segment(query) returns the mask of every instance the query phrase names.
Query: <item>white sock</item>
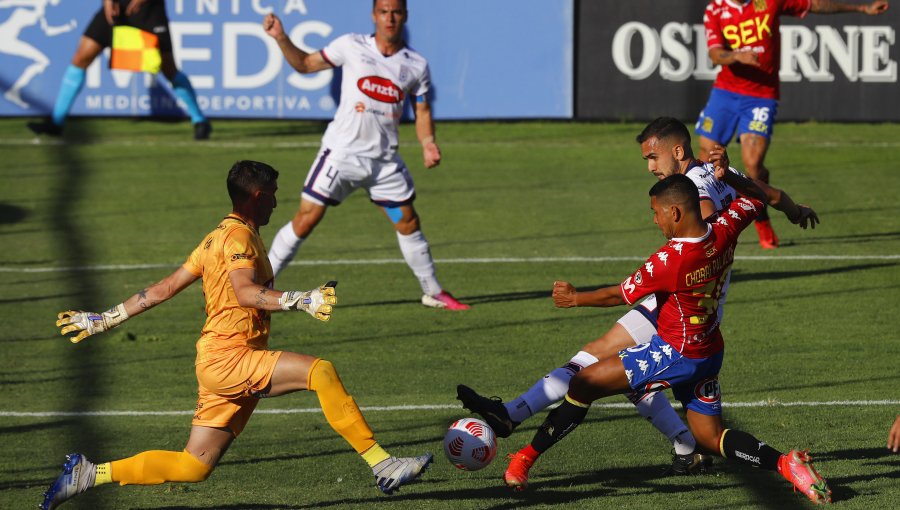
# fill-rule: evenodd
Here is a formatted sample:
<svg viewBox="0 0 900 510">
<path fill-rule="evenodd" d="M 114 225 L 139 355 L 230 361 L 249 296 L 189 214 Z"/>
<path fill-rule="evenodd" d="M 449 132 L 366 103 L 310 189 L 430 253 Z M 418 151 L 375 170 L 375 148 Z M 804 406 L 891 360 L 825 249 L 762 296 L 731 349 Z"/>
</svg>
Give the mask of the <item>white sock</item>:
<svg viewBox="0 0 900 510">
<path fill-rule="evenodd" d="M 433 260 L 430 251 L 429 245 L 424 235 L 421 230 L 418 230 L 408 236 L 397 232 L 397 236 L 400 248 L 406 262 L 417 278 L 424 294 L 431 296 L 438 294 L 443 290 L 436 278 Z"/>
<path fill-rule="evenodd" d="M 530 389 L 509 403 L 504 404 L 512 420 L 519 423 L 539 412 L 556 402 L 560 401 L 567 393 L 570 381 L 581 369 L 599 361 L 596 357 L 584 351 L 580 351 L 569 360 L 567 364 L 552 371 L 534 384 Z"/>
<path fill-rule="evenodd" d="M 692 453 L 697 445 L 694 437 L 675 411 L 666 396 L 657 391 L 648 395 L 636 404 L 637 411 L 672 442 L 676 453 L 680 455 Z"/>
<path fill-rule="evenodd" d="M 277 276 L 280 272 L 294 257 L 304 239 L 297 237 L 293 229 L 292 224 L 289 220 L 277 233 L 272 242 L 268 255 L 269 260 L 273 271 L 273 275 Z"/>
</svg>

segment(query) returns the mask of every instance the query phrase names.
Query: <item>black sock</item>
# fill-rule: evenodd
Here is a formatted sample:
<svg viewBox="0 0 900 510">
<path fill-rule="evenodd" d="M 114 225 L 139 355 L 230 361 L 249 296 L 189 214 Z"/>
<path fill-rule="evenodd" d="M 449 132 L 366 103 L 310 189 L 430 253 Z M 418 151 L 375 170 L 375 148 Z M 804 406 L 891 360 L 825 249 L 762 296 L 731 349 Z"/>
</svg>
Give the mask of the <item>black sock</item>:
<svg viewBox="0 0 900 510">
<path fill-rule="evenodd" d="M 756 219 L 758 221 L 764 221 L 769 220 L 768 210 L 768 206 L 764 205 L 762 209 L 759 213 Z"/>
<path fill-rule="evenodd" d="M 589 408 L 571 403 L 566 398 L 562 404 L 551 412 L 545 421 L 539 428 L 531 444 L 534 449 L 540 453 L 542 453 L 558 442 L 581 423 L 586 415 Z"/>
<path fill-rule="evenodd" d="M 723 434 L 722 443 L 722 452 L 725 457 L 731 459 L 747 464 L 769 470 L 776 471 L 777 469 L 778 461 L 782 454 L 748 433 L 727 428 Z"/>
</svg>

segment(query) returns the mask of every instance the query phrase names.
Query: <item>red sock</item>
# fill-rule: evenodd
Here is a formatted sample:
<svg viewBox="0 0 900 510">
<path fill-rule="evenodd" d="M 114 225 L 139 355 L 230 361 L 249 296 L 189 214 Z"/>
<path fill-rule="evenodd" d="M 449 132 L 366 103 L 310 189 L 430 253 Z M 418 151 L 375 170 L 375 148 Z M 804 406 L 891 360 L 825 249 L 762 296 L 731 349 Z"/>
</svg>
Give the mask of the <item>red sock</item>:
<svg viewBox="0 0 900 510">
<path fill-rule="evenodd" d="M 518 453 L 533 461 L 540 456 L 540 452 L 534 449 L 530 443 L 523 448 L 516 453 Z"/>
</svg>

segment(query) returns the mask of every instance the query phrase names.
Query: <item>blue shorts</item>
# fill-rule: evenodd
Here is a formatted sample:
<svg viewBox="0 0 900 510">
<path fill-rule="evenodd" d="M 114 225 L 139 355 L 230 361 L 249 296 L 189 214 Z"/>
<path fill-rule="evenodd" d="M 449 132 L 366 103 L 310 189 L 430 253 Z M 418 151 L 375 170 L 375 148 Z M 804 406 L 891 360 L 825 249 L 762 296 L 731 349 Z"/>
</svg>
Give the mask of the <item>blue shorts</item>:
<svg viewBox="0 0 900 510">
<path fill-rule="evenodd" d="M 628 380 L 635 393 L 629 396 L 635 403 L 648 394 L 653 392 L 671 388 L 676 399 L 680 401 L 685 408 L 706 415 L 721 415 L 721 396 L 718 377 L 724 354 L 724 350 L 706 358 L 690 358 L 684 357 L 658 335 L 654 335 L 649 343 L 625 349 L 619 352 L 619 356 L 624 366 Z"/>
<path fill-rule="evenodd" d="M 770 141 L 777 112 L 778 101 L 774 99 L 767 99 L 739 94 L 721 89 L 713 88 L 706 106 L 700 113 L 695 129 L 696 133 L 712 140 L 722 145 L 727 145 L 736 132 L 738 137 L 745 133 L 762 136 Z"/>
</svg>

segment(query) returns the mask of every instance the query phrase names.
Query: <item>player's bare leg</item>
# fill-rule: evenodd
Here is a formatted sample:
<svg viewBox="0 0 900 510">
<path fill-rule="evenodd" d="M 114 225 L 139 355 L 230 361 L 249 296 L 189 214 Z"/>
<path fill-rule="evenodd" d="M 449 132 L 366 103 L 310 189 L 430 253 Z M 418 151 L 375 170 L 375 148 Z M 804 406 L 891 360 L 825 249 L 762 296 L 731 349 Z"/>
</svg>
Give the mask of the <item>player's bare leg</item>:
<svg viewBox="0 0 900 510">
<path fill-rule="evenodd" d="M 794 486 L 794 490 L 801 492 L 814 503 L 831 502 L 831 492 L 826 482 L 812 465 L 808 451 L 792 450 L 785 455 L 748 433 L 732 429 L 725 429 L 723 425 L 721 415 L 712 416 L 701 414 L 689 409 L 686 413 L 687 420 L 699 444 L 710 453 L 756 467 L 778 472 Z"/>
<path fill-rule="evenodd" d="M 399 245 L 405 260 L 419 282 L 423 292 L 421 300 L 422 304 L 429 307 L 457 311 L 468 310 L 469 306 L 460 302 L 442 288 L 436 277 L 433 260 L 428 242 L 421 230 L 420 219 L 412 203 L 391 207 L 381 206 L 382 211 L 393 225 L 396 232 Z"/>
<path fill-rule="evenodd" d="M 276 278 L 295 256 L 304 240 L 308 237 L 323 218 L 328 207 L 301 197 L 299 208 L 292 220 L 280 228 L 272 242 L 268 255 L 273 272 Z"/>
<path fill-rule="evenodd" d="M 746 173 L 752 178 L 769 183 L 769 171 L 764 163 L 769 145 L 769 140 L 762 136 L 748 133 L 743 133 L 740 138 L 741 154 Z M 761 247 L 765 249 L 772 249 L 777 248 L 779 243 L 768 216 L 767 209 L 764 209 L 757 219 L 755 224 L 758 234 Z"/>
</svg>

